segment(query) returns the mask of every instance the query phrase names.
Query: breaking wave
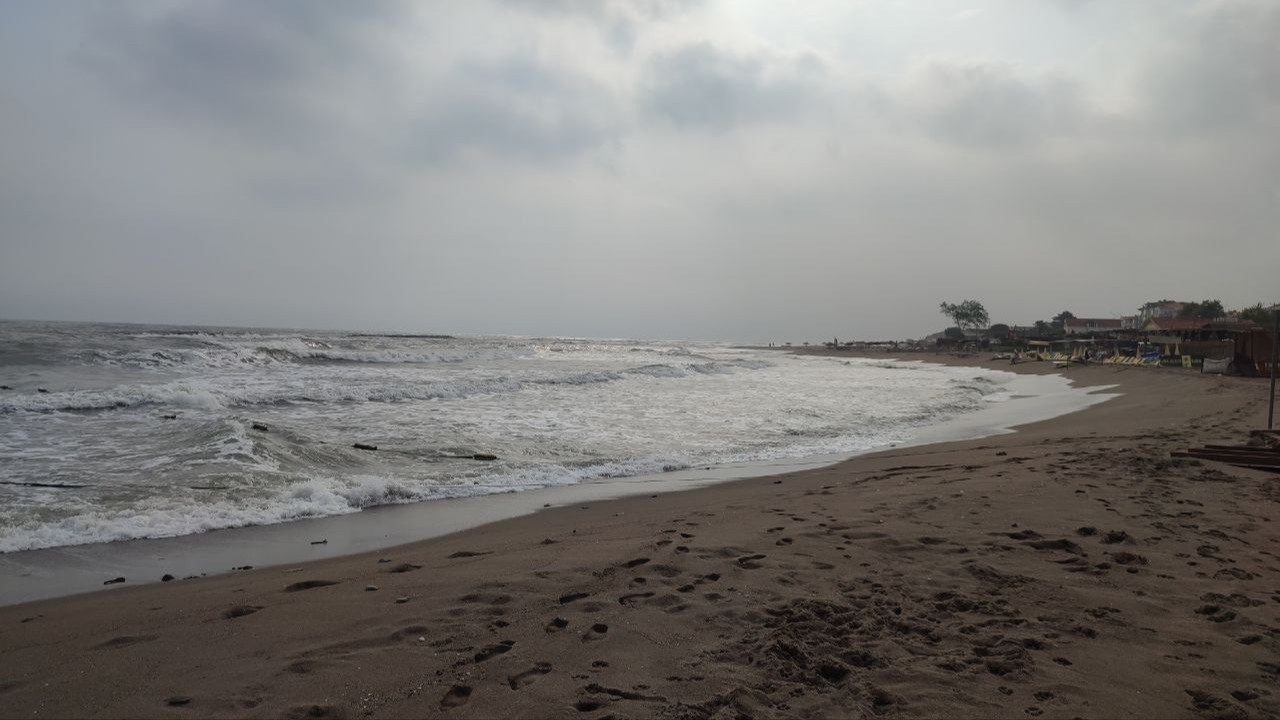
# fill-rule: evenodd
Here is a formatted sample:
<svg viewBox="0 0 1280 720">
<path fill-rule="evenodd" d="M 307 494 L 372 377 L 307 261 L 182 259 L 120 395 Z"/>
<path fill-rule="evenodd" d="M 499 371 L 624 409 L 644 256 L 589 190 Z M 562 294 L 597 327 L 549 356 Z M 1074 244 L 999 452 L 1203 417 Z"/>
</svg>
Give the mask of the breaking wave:
<svg viewBox="0 0 1280 720">
<path fill-rule="evenodd" d="M 225 383 L 196 379 L 113 387 L 108 389 L 29 392 L 9 396 L 0 401 L 0 414 L 19 412 L 84 412 L 123 409 L 149 405 L 212 409 L 285 403 L 400 402 L 415 400 L 454 400 L 477 395 L 519 392 L 532 387 L 554 385 L 588 385 L 622 381 L 630 377 L 682 378 L 698 374 L 723 374 L 769 367 L 769 363 L 745 361 L 695 363 L 680 365 L 653 364 L 617 371 L 591 371 L 552 377 L 518 378 L 503 377 L 482 379 L 415 382 L 407 378 L 389 382 L 361 383 L 284 381 L 269 384 Z"/>
<path fill-rule="evenodd" d="M 0 431 L 0 552 L 73 544 L 180 535 L 355 512 L 374 506 L 505 492 L 730 463 L 858 451 L 902 440 L 917 428 L 1006 398 L 999 373 L 906 363 L 845 361 L 743 350 L 716 345 L 544 338 L 456 338 L 309 332 L 0 323 Z"/>
</svg>

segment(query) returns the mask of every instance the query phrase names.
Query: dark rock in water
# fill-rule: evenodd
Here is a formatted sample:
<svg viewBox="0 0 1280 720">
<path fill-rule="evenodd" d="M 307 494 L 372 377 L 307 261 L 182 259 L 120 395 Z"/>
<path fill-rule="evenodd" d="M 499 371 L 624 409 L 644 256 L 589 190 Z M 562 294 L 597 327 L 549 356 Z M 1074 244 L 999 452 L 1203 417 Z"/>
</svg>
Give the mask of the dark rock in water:
<svg viewBox="0 0 1280 720">
<path fill-rule="evenodd" d="M 172 696 L 166 700 L 166 704 L 170 706 L 183 706 L 189 704 L 192 700 L 192 698 L 188 696 L 182 696 Z"/>
<path fill-rule="evenodd" d="M 374 445 L 362 443 L 357 442 L 353 444 L 353 448 L 357 449 L 370 451 L 374 451 L 378 450 L 378 447 Z"/>
<path fill-rule="evenodd" d="M 472 459 L 480 461 L 494 461 L 498 459 L 496 455 L 482 453 L 472 454 Z"/>
<path fill-rule="evenodd" d="M 177 419 L 177 415 L 175 414 L 166 414 L 162 416 L 162 418 L 168 420 L 173 420 Z"/>
<path fill-rule="evenodd" d="M 117 584 L 126 582 L 126 577 L 118 577 L 113 579 L 105 581 L 103 584 L 106 585 Z"/>
<path fill-rule="evenodd" d="M 42 387 L 38 387 L 37 390 L 38 393 L 49 393 L 48 389 Z"/>
<path fill-rule="evenodd" d="M 161 582 L 169 582 L 174 580 L 176 578 L 170 574 L 164 574 L 161 579 Z"/>
<path fill-rule="evenodd" d="M 0 390 L 12 390 L 11 386 L 5 385 L 0 385 Z"/>
<path fill-rule="evenodd" d="M 269 427 L 267 424 L 260 422 L 252 422 L 252 429 L 263 432 L 269 432 Z"/>
<path fill-rule="evenodd" d="M 315 541 L 311 541 L 310 545 L 318 545 L 327 544 L 327 539 L 322 539 L 324 540 Z"/>
</svg>

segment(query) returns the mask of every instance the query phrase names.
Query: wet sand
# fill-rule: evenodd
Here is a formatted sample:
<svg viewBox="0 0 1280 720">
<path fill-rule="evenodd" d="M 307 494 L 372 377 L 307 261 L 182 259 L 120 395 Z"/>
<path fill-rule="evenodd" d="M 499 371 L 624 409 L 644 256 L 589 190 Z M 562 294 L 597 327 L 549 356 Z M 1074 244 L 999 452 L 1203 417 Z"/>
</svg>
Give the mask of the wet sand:
<svg viewBox="0 0 1280 720">
<path fill-rule="evenodd" d="M 1165 370 L 1100 366 L 1067 370 L 1082 385 L 1116 385 L 1123 395 L 1091 408 L 988 439 L 895 449 L 828 467 L 674 493 L 563 507 L 376 553 L 0 608 L 0 716 L 584 717 L 1269 717 L 1280 714 L 1280 564 L 1277 560 L 1278 475 L 1168 457 L 1169 451 L 1211 442 L 1237 442 L 1265 420 L 1265 382 Z M 991 366 L 1023 372 L 1052 372 L 1046 364 Z"/>
</svg>

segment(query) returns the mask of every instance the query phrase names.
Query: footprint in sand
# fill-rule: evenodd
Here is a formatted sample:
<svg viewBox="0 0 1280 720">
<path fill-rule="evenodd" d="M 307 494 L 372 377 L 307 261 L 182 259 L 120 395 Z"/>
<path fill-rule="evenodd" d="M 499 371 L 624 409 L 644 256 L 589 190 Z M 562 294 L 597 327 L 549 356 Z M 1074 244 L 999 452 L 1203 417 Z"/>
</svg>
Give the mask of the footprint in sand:
<svg viewBox="0 0 1280 720">
<path fill-rule="evenodd" d="M 592 698 L 585 698 L 574 702 L 573 708 L 579 712 L 586 713 L 595 711 L 605 706 L 607 703 L 604 701 Z"/>
<path fill-rule="evenodd" d="M 295 661 L 284 667 L 285 671 L 296 674 L 308 674 L 312 673 L 321 666 L 321 662 L 314 660 L 308 660 L 304 659 Z"/>
<path fill-rule="evenodd" d="M 475 654 L 474 659 L 476 663 L 484 662 L 492 658 L 509 652 L 516 642 L 509 640 L 504 640 L 499 643 L 485 647 Z"/>
<path fill-rule="evenodd" d="M 338 717 L 342 714 L 339 709 L 331 705 L 321 705 L 315 704 L 313 705 L 299 706 L 292 709 L 287 717 L 308 718 L 323 718 Z"/>
<path fill-rule="evenodd" d="M 262 609 L 262 606 L 242 605 L 236 605 L 223 612 L 224 619 L 234 619 L 250 615 Z"/>
<path fill-rule="evenodd" d="M 94 648 L 103 649 L 117 649 L 130 646 L 139 643 L 153 641 L 159 637 L 156 635 L 144 635 L 140 636 L 122 636 L 114 638 L 99 644 Z"/>
<path fill-rule="evenodd" d="M 291 584 L 284 588 L 283 592 L 294 592 L 339 584 L 337 581 L 327 580 L 307 580 Z"/>
<path fill-rule="evenodd" d="M 538 662 L 531 668 L 520 673 L 508 677 L 508 684 L 512 690 L 518 690 L 552 671 L 552 665 L 547 662 Z"/>
<path fill-rule="evenodd" d="M 588 642 L 603 639 L 607 634 L 609 629 L 608 625 L 601 623 L 597 623 L 592 625 L 588 632 L 582 636 L 582 642 Z"/>
<path fill-rule="evenodd" d="M 635 568 L 650 562 L 650 559 L 646 557 L 641 557 L 623 563 L 622 567 L 629 569 Z"/>
<path fill-rule="evenodd" d="M 545 628 L 545 632 L 555 632 L 563 629 L 567 627 L 570 622 L 564 618 L 556 617 L 547 624 Z"/>
<path fill-rule="evenodd" d="M 442 710 L 461 706 L 467 703 L 472 693 L 472 687 L 461 685 L 454 685 L 443 697 L 440 702 L 440 706 Z"/>
<path fill-rule="evenodd" d="M 397 565 L 387 570 L 386 572 L 396 574 L 414 571 L 422 568 L 423 566 L 405 562 Z"/>
<path fill-rule="evenodd" d="M 633 606 L 639 603 L 640 601 L 654 596 L 655 592 L 643 592 L 624 595 L 618 598 L 618 604 L 625 606 Z"/>
</svg>

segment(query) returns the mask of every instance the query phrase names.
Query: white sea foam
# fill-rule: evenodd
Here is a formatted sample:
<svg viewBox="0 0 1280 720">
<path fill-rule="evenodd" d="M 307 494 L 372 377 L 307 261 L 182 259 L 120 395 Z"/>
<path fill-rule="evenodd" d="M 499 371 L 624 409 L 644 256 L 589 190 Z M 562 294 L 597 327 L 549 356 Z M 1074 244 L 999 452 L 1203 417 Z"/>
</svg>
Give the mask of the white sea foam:
<svg viewBox="0 0 1280 720">
<path fill-rule="evenodd" d="M 380 505 L 505 492 L 728 463 L 857 451 L 907 439 L 917 428 L 1006 399 L 1006 374 L 918 364 L 805 357 L 696 344 L 527 338 L 459 339 L 200 329 L 156 332 L 88 325 L 76 331 L 0 323 L 0 382 L 14 388 L 0 394 L 0 551 L 184 534 L 354 512 Z M 378 446 L 376 453 L 353 448 L 354 442 Z M 473 461 L 475 454 L 496 455 L 497 461 Z"/>
</svg>

